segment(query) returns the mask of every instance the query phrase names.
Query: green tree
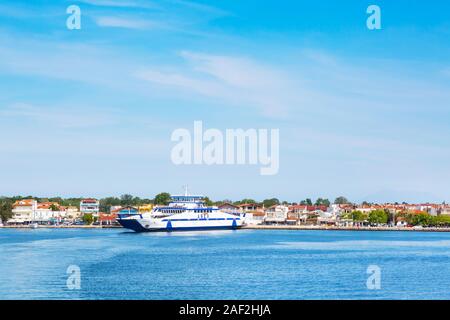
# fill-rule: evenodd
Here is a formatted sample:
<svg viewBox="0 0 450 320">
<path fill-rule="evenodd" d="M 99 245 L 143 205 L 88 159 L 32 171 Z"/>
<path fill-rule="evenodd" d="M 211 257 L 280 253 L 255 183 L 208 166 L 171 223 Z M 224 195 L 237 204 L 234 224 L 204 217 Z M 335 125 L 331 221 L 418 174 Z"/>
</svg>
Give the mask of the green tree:
<svg viewBox="0 0 450 320">
<path fill-rule="evenodd" d="M 350 216 L 353 221 L 357 222 L 361 222 L 367 219 L 367 215 L 362 212 L 358 210 L 355 210 L 351 212 Z"/>
<path fill-rule="evenodd" d="M 214 205 L 213 201 L 212 201 L 207 197 L 206 197 L 202 200 L 204 200 L 206 205 L 208 206 L 212 206 Z"/>
<path fill-rule="evenodd" d="M 84 214 L 82 218 L 82 220 L 85 224 L 90 225 L 95 221 L 93 215 L 91 214 Z"/>
<path fill-rule="evenodd" d="M 234 202 L 235 205 L 243 204 L 248 203 L 255 203 L 257 202 L 253 199 L 249 198 L 245 198 L 239 201 Z"/>
<path fill-rule="evenodd" d="M 125 194 L 120 196 L 120 204 L 123 206 L 128 206 L 133 205 L 133 196 L 129 194 Z"/>
<path fill-rule="evenodd" d="M 347 198 L 343 197 L 344 196 L 340 196 L 336 198 L 334 202 L 334 204 L 348 204 L 350 203 Z"/>
<path fill-rule="evenodd" d="M 270 199 L 265 199 L 263 202 L 264 207 L 266 208 L 270 207 L 274 205 L 279 205 L 280 203 L 280 201 L 276 198 L 272 198 Z"/>
<path fill-rule="evenodd" d="M 61 204 L 63 200 L 61 197 L 53 197 L 48 199 L 50 203 L 51 202 L 55 202 Z"/>
<path fill-rule="evenodd" d="M 53 211 L 59 211 L 59 206 L 55 204 L 53 204 L 50 206 L 50 210 Z"/>
<path fill-rule="evenodd" d="M 300 204 L 303 205 L 307 205 L 311 206 L 312 204 L 312 200 L 309 198 L 306 199 L 301 201 Z"/>
<path fill-rule="evenodd" d="M 171 197 L 169 193 L 165 192 L 164 192 L 156 195 L 154 200 L 154 204 L 161 205 L 166 205 L 170 203 Z"/>
<path fill-rule="evenodd" d="M 436 217 L 435 218 L 435 225 L 438 226 L 446 227 L 450 226 L 450 216 L 446 215 L 440 215 Z"/>
<path fill-rule="evenodd" d="M 374 210 L 370 212 L 368 216 L 368 221 L 372 224 L 384 224 L 388 222 L 388 217 L 389 219 L 388 213 L 384 210 Z"/>
<path fill-rule="evenodd" d="M 100 204 L 100 208 L 99 208 L 101 212 L 110 212 L 111 205 L 112 206 L 117 206 L 121 205 L 121 199 L 120 199 L 116 197 L 108 197 L 99 200 Z"/>
<path fill-rule="evenodd" d="M 315 203 L 316 206 L 320 206 L 323 205 L 328 207 L 330 205 L 330 201 L 328 199 L 318 198 Z"/>
<path fill-rule="evenodd" d="M 13 214 L 12 213 L 12 202 L 8 200 L 4 199 L 6 200 L 0 200 L 0 218 L 2 222 L 5 222 L 12 218 Z"/>
<path fill-rule="evenodd" d="M 412 225 L 417 226 L 427 226 L 431 225 L 437 221 L 429 214 L 425 212 L 420 212 L 418 213 L 412 213 L 407 216 L 407 222 Z"/>
</svg>

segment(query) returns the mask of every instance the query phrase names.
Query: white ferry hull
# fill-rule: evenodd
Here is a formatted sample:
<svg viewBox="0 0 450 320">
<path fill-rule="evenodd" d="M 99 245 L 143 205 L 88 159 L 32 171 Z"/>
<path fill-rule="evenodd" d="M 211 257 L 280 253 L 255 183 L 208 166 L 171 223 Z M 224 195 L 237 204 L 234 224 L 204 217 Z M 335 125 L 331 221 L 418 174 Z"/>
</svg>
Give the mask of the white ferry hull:
<svg viewBox="0 0 450 320">
<path fill-rule="evenodd" d="M 131 217 L 117 220 L 124 228 L 130 229 L 136 232 L 150 232 L 163 231 L 167 232 L 176 231 L 210 230 L 231 229 L 237 229 L 241 227 L 243 222 L 240 217 L 213 218 L 193 219 L 186 219 L 174 217 L 159 219 L 154 219 L 150 218 L 148 219 L 137 217 Z"/>
</svg>

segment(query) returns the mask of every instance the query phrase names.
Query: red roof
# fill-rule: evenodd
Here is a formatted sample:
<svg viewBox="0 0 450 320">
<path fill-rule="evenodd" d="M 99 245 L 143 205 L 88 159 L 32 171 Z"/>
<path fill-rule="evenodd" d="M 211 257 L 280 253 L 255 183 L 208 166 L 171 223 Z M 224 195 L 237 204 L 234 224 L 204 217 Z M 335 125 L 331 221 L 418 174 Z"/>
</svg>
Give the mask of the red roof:
<svg viewBox="0 0 450 320">
<path fill-rule="evenodd" d="M 80 201 L 83 203 L 95 203 L 99 202 L 97 200 L 92 198 L 87 198 L 89 199 L 84 199 Z"/>
<path fill-rule="evenodd" d="M 115 221 L 117 219 L 117 215 L 115 214 L 110 214 L 100 213 L 99 216 L 99 221 Z"/>
<path fill-rule="evenodd" d="M 22 199 L 24 200 L 19 200 L 14 203 L 13 208 L 17 207 L 18 206 L 31 206 L 33 205 L 33 201 L 35 200 L 31 199 Z"/>
</svg>

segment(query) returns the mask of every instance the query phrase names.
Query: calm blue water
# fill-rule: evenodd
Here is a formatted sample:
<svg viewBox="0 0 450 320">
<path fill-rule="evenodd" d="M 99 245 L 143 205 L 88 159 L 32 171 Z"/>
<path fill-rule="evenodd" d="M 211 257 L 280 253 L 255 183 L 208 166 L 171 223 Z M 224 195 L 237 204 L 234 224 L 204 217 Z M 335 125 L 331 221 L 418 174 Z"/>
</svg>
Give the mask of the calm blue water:
<svg viewBox="0 0 450 320">
<path fill-rule="evenodd" d="M 229 231 L 137 234 L 118 229 L 105 230 L 51 229 L 23 230 L 0 229 L 0 299 L 429 299 L 450 299 L 450 233 L 376 232 L 247 230 Z M 367 275 L 366 271 L 369 264 L 381 267 L 381 290 L 368 290 L 366 286 Z M 67 277 L 66 270 L 69 265 L 78 265 L 81 271 L 81 289 L 69 290 L 66 284 Z"/>
</svg>

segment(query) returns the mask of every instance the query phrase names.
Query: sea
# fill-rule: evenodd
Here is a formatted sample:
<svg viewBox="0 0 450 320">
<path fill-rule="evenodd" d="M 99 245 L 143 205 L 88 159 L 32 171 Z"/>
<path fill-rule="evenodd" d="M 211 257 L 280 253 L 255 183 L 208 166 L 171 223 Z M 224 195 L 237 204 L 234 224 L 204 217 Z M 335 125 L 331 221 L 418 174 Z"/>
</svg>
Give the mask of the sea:
<svg viewBox="0 0 450 320">
<path fill-rule="evenodd" d="M 428 232 L 284 230 L 237 230 L 219 231 L 140 233 L 130 232 L 124 229 L 17 229 L 1 228 L 0 233 L 0 299 L 171 299 L 227 299 L 267 299 L 271 300 L 286 299 L 450 299 L 450 233 Z"/>
</svg>

